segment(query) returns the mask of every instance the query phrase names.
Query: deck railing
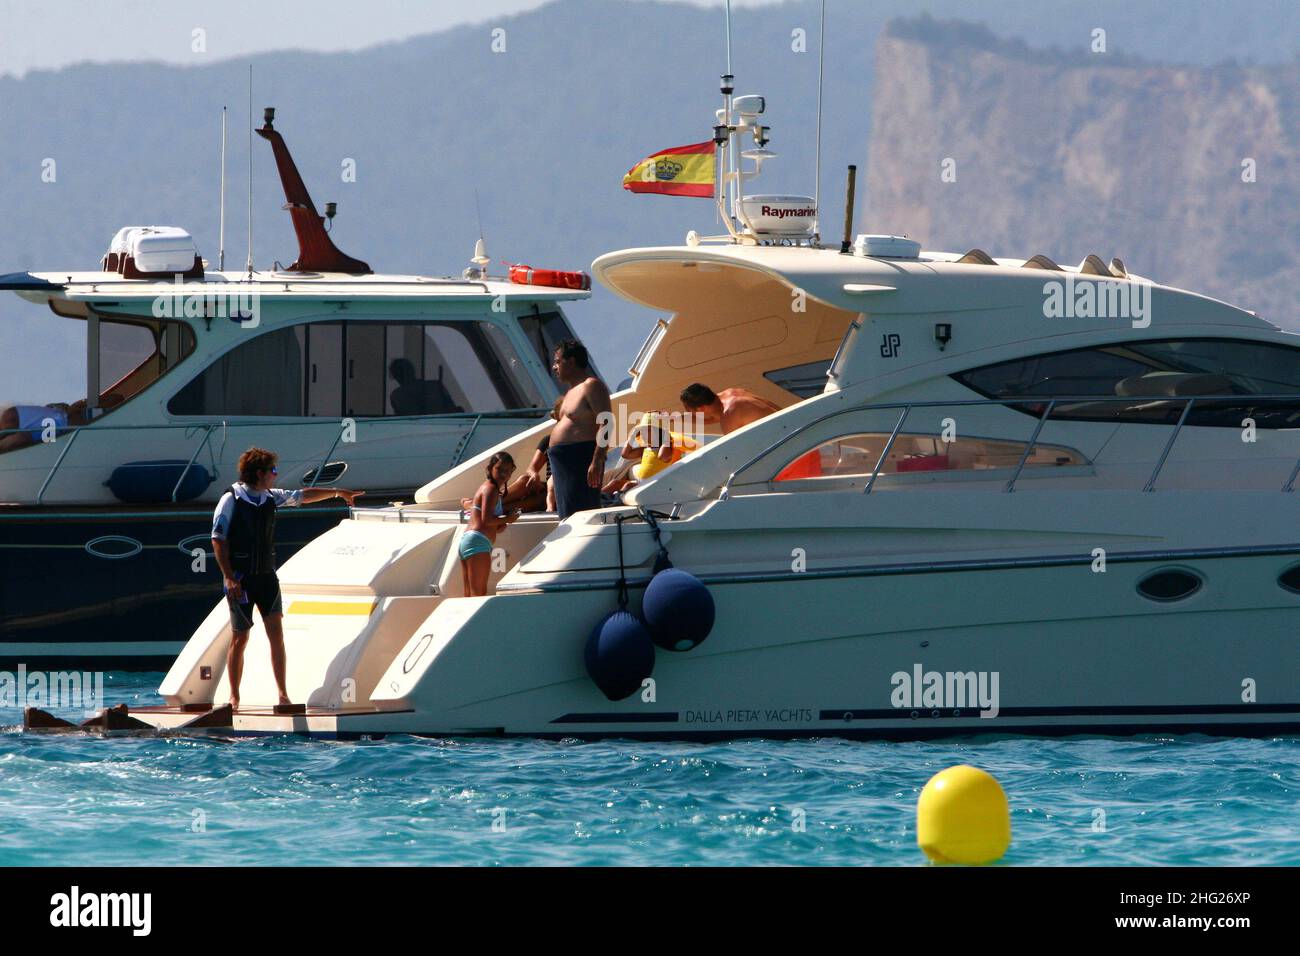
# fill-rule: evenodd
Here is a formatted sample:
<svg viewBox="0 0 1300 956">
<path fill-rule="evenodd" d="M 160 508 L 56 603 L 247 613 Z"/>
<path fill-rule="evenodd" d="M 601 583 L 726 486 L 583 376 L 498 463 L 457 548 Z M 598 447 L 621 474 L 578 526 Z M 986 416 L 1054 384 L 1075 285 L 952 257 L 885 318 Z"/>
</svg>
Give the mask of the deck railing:
<svg viewBox="0 0 1300 956">
<path fill-rule="evenodd" d="M 174 487 L 171 498 L 174 503 L 185 479 L 218 428 L 300 428 L 311 426 L 332 425 L 337 432 L 332 443 L 313 470 L 307 487 L 314 486 L 344 434 L 344 421 L 351 421 L 368 428 L 378 425 L 436 424 L 462 421 L 468 424 L 468 429 L 458 442 L 452 466 L 459 464 L 473 435 L 483 420 L 502 419 L 539 419 L 549 414 L 551 408 L 529 407 L 495 412 L 459 412 L 433 415 L 325 418 L 300 419 L 292 421 L 265 421 L 247 419 L 114 425 L 97 422 L 58 428 L 55 442 L 64 444 L 41 485 L 35 502 L 40 505 L 55 476 L 83 432 L 101 433 L 120 432 L 125 446 L 132 435 L 181 429 L 187 432 L 179 441 L 189 441 L 192 437 L 191 432 L 202 432 Z M 12 434 L 32 433 L 32 428 L 0 430 L 0 437 Z M 20 448 L 0 454 L 0 474 L 7 455 L 24 450 Z"/>
<path fill-rule="evenodd" d="M 1236 406 L 1287 403 L 1300 407 L 1300 394 L 1164 396 L 1032 396 L 1003 399 L 984 399 L 856 404 L 829 412 L 799 426 L 769 445 L 731 472 L 720 490 L 719 500 L 727 500 L 737 477 L 800 435 L 825 422 L 843 415 L 862 412 L 901 410 L 875 466 L 868 475 L 863 494 L 869 494 L 913 409 L 963 407 L 1001 407 L 1021 409 L 1043 407 L 1013 473 L 1002 488 L 1005 493 L 1013 492 L 1044 427 L 1056 409 L 1063 406 L 1111 404 L 1142 405 L 1148 408 L 1159 405 L 1182 406 L 1181 412 L 1143 488 L 1144 493 L 1154 491 L 1157 480 L 1193 408 L 1212 404 Z M 1057 421 L 1086 421 L 1121 424 L 1168 425 L 1165 421 L 1140 422 L 1093 418 L 1069 417 Z M 1300 456 L 1280 491 L 1291 492 L 1300 473 Z"/>
</svg>

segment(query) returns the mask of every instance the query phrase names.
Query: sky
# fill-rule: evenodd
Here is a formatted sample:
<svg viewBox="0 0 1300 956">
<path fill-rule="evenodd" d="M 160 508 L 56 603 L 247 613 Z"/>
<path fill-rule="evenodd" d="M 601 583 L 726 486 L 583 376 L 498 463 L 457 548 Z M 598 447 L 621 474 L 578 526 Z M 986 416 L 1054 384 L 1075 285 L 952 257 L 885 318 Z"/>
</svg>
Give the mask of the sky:
<svg viewBox="0 0 1300 956">
<path fill-rule="evenodd" d="M 0 74 L 23 75 L 31 70 L 54 69 L 82 62 L 157 61 L 175 64 L 198 64 L 274 50 L 297 49 L 327 52 L 359 49 L 469 23 L 478 23 L 542 6 L 546 0 L 271 0 L 25 0 L 0 0 Z M 778 0 L 733 0 L 734 8 L 771 3 Z M 721 6 L 726 0 L 688 0 L 698 6 Z"/>
</svg>

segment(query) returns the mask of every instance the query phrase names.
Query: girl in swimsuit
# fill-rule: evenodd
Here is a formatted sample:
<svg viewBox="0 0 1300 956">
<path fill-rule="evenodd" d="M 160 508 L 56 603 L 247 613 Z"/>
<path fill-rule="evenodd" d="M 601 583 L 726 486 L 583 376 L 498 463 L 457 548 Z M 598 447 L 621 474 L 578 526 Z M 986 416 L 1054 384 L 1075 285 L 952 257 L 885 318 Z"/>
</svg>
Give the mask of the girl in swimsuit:
<svg viewBox="0 0 1300 956">
<path fill-rule="evenodd" d="M 503 451 L 492 456 L 486 468 L 486 479 L 475 494 L 469 512 L 468 527 L 461 537 L 459 547 L 465 596 L 486 596 L 488 580 L 491 568 L 491 555 L 497 534 L 518 518 L 521 512 L 516 509 L 506 514 L 503 502 L 504 495 L 515 466 L 512 456 Z"/>
</svg>

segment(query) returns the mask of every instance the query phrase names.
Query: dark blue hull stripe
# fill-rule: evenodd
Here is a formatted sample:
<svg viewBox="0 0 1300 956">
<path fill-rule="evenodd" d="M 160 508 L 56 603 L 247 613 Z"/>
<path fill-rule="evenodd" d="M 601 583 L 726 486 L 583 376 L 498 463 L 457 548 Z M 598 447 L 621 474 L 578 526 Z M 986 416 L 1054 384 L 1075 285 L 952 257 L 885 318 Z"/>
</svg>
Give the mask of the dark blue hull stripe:
<svg viewBox="0 0 1300 956">
<path fill-rule="evenodd" d="M 1063 706 L 1049 707 L 1002 707 L 995 718 L 979 718 L 989 721 L 989 732 L 996 732 L 996 721 L 1001 718 L 1036 718 L 1137 717 L 1146 716 L 1155 717 L 1211 715 L 1274 714 L 1300 714 L 1300 703 L 1279 704 Z M 817 720 L 847 722 L 859 720 L 971 719 L 979 716 L 978 708 L 955 709 L 946 708 L 889 708 L 885 709 L 822 709 Z M 550 724 L 617 724 L 680 723 L 680 715 L 675 712 L 619 713 L 600 712 L 596 713 L 568 713 L 552 720 Z M 813 733 L 825 733 L 826 729 L 818 729 Z"/>
<path fill-rule="evenodd" d="M 1241 714 L 1249 712 L 1265 714 L 1300 714 L 1300 703 L 1283 704 L 1169 705 L 1059 706 L 1001 707 L 996 718 L 985 718 L 992 721 L 1002 718 L 1155 716 Z M 916 708 L 856 709 L 824 709 L 819 712 L 819 720 L 855 720 L 914 719 L 913 715 L 927 719 L 963 717 L 978 717 L 979 707 L 961 709 L 920 707 Z"/>
<path fill-rule="evenodd" d="M 564 715 L 551 721 L 552 724 L 580 723 L 584 724 L 597 723 L 675 723 L 679 721 L 679 715 L 675 712 L 651 712 L 636 714 L 602 713 L 572 713 Z"/>
<path fill-rule="evenodd" d="M 683 729 L 596 731 L 591 730 L 529 733 L 492 732 L 475 736 L 503 738 L 609 740 L 714 742 L 744 739 L 789 740 L 835 738 L 868 741 L 911 741 L 953 739 L 975 739 L 999 736 L 1022 737 L 1122 737 L 1199 735 L 1213 737 L 1242 737 L 1265 738 L 1300 736 L 1300 722 L 1272 723 L 1228 723 L 1118 724 L 1101 727 L 1084 724 L 1051 724 L 970 730 L 956 728 L 935 722 L 888 727 L 858 728 L 842 725 L 831 728 L 763 731 L 692 731 Z M 338 740 L 377 739 L 405 734 L 394 734 L 339 731 L 311 735 Z M 408 736 L 450 739 L 467 735 L 413 733 Z"/>
</svg>

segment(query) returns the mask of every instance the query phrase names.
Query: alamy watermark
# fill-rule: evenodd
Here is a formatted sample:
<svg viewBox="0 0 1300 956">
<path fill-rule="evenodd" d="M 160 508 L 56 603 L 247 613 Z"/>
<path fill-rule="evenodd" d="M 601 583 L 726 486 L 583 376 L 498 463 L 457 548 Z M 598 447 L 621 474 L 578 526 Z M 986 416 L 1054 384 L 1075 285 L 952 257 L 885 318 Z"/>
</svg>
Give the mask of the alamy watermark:
<svg viewBox="0 0 1300 956">
<path fill-rule="evenodd" d="M 921 663 L 915 663 L 911 672 L 899 671 L 891 675 L 891 705 L 898 709 L 958 710 L 978 707 L 980 718 L 993 718 L 999 714 L 999 693 L 1000 673 L 996 671 L 980 671 L 952 672 L 926 671 Z"/>
<path fill-rule="evenodd" d="M 92 715 L 104 706 L 104 672 L 56 671 L 28 671 L 25 664 L 19 664 L 17 672 L 0 671 L 0 708 L 75 708 Z"/>
<path fill-rule="evenodd" d="M 155 318 L 221 318 L 238 321 L 242 328 L 256 328 L 260 323 L 260 293 L 252 290 L 249 285 L 240 283 L 203 283 L 203 293 L 187 293 L 181 291 L 186 281 L 178 274 L 175 278 L 173 291 L 157 295 L 152 302 L 152 313 Z"/>
<path fill-rule="evenodd" d="M 660 411 L 648 412 L 629 409 L 626 405 L 621 404 L 608 413 L 601 413 L 597 417 L 598 434 L 597 440 L 601 447 L 612 448 L 622 446 L 638 428 L 643 429 L 642 440 L 654 437 L 644 433 L 648 430 L 658 430 L 679 435 L 692 442 L 700 443 L 705 433 L 706 422 L 703 413 L 683 411 Z"/>
<path fill-rule="evenodd" d="M 95 928 L 112 927 L 129 928 L 136 937 L 148 936 L 151 932 L 152 893 L 146 892 L 83 892 L 78 885 L 72 885 L 68 892 L 57 893 L 51 896 L 49 922 L 52 927 L 63 928 L 91 927 Z"/>
<path fill-rule="evenodd" d="M 1043 315 L 1048 318 L 1071 318 L 1128 319 L 1134 328 L 1148 328 L 1151 323 L 1151 282 L 1139 279 L 1109 280 L 1080 279 L 1068 272 L 1063 278 L 1045 281 L 1043 287 Z"/>
</svg>

